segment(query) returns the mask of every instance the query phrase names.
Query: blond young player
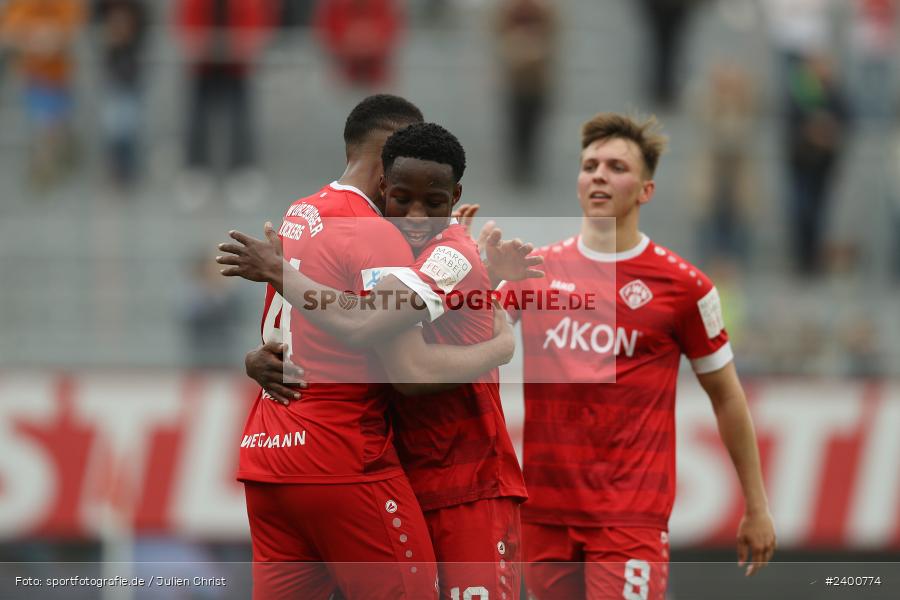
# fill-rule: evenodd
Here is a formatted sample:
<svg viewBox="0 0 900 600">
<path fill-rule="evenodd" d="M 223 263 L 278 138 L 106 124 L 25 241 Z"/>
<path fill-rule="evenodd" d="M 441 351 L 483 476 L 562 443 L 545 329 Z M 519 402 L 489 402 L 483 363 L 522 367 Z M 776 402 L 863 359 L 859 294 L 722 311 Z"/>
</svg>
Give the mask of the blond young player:
<svg viewBox="0 0 900 600">
<path fill-rule="evenodd" d="M 508 313 L 522 324 L 526 380 L 523 464 L 529 499 L 522 507 L 525 577 L 530 596 L 537 599 L 588 598 L 664 599 L 668 573 L 668 521 L 675 498 L 675 392 L 681 354 L 685 354 L 713 406 L 722 440 L 728 450 L 743 491 L 746 511 L 737 531 L 739 563 L 751 562 L 746 573 L 753 574 L 770 560 L 775 548 L 775 534 L 763 484 L 756 440 L 748 406 L 735 368 L 715 286 L 701 271 L 665 247 L 657 245 L 639 229 L 640 212 L 655 194 L 654 172 L 666 144 L 653 119 L 641 122 L 619 114 L 598 114 L 583 125 L 581 161 L 576 192 L 584 215 L 579 234 L 535 252 L 544 259 L 545 278 L 506 283 L 502 288 L 509 298 L 550 291 L 554 281 L 567 282 L 561 297 L 597 288 L 600 275 L 614 269 L 615 324 L 574 318 L 558 311 L 516 310 L 516 302 L 506 302 Z M 584 365 L 611 365 L 614 356 L 615 383 L 584 383 Z M 553 368 L 554 384 L 541 376 Z"/>
</svg>

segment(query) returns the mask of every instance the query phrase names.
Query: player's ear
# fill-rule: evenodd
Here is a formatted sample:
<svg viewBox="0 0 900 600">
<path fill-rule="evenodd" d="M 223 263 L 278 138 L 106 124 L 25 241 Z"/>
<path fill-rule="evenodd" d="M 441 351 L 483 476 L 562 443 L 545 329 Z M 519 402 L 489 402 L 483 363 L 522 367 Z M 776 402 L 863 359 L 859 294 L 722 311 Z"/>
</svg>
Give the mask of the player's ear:
<svg viewBox="0 0 900 600">
<path fill-rule="evenodd" d="M 643 182 L 641 192 L 638 198 L 638 204 L 641 205 L 648 203 L 652 198 L 655 191 L 655 181 L 651 179 Z"/>
<path fill-rule="evenodd" d="M 379 186 L 380 191 L 383 197 L 384 193 L 385 195 L 387 185 L 385 177 L 383 173 L 380 177 Z"/>
<path fill-rule="evenodd" d="M 457 204 L 461 198 L 462 188 L 462 184 L 457 182 L 455 185 L 454 192 L 451 203 L 451 208 Z"/>
</svg>

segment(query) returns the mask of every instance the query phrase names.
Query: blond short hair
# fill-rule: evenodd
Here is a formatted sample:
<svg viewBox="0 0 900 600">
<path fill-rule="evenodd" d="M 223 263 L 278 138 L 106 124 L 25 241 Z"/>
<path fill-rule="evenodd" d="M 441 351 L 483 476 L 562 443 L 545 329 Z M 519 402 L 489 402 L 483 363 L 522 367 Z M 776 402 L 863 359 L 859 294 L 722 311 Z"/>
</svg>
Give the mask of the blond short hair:
<svg viewBox="0 0 900 600">
<path fill-rule="evenodd" d="M 639 149 L 649 178 L 654 176 L 660 157 L 666 150 L 668 143 L 668 138 L 661 133 L 661 127 L 656 118 L 652 115 L 643 119 L 616 113 L 599 113 L 582 125 L 582 151 L 597 140 L 622 139 L 633 142 Z"/>
</svg>

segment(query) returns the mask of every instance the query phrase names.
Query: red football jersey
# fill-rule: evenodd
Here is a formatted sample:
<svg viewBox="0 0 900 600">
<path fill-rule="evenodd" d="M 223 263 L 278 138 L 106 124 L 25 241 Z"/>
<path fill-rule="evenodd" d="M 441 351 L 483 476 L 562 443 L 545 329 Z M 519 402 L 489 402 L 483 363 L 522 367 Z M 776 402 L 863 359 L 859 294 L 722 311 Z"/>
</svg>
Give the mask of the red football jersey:
<svg viewBox="0 0 900 600">
<path fill-rule="evenodd" d="M 696 373 L 712 372 L 725 366 L 733 357 L 724 327 L 717 291 L 705 275 L 677 255 L 643 237 L 633 250 L 616 254 L 599 253 L 586 248 L 578 237 L 536 251 L 544 257 L 545 278 L 504 284 L 503 293 L 522 296 L 524 290 L 561 289 L 565 295 L 584 294 L 594 289 L 598 271 L 615 265 L 615 323 L 582 320 L 578 323 L 566 311 L 510 310 L 511 315 L 522 322 L 524 344 L 525 402 L 523 461 L 530 499 L 523 507 L 523 520 L 539 523 L 588 526 L 633 526 L 666 528 L 675 496 L 675 391 L 681 354 L 688 356 Z M 614 355 L 615 383 L 566 383 L 584 380 L 584 364 L 602 363 Z M 552 383 L 542 375 L 539 382 L 529 382 L 532 373 L 550 364 L 561 369 Z"/>
<path fill-rule="evenodd" d="M 385 380 L 374 354 L 347 347 L 341 340 L 314 326 L 269 287 L 262 324 L 263 341 L 283 340 L 291 346 L 289 353 L 305 368 L 310 386 L 302 392 L 302 399 L 285 407 L 263 397 L 261 391 L 248 416 L 241 443 L 238 479 L 279 483 L 350 482 L 380 480 L 402 472 L 392 442 L 392 433 L 386 420 L 387 398 Z M 385 266 L 405 266 L 414 260 L 404 236 L 392 225 L 381 217 L 376 207 L 357 188 L 331 183 L 312 196 L 296 201 L 287 211 L 279 233 L 282 239 L 285 259 L 315 281 L 340 290 L 362 291 L 362 272 Z"/>
<path fill-rule="evenodd" d="M 394 392 L 391 413 L 396 426 L 395 442 L 402 464 L 424 512 L 482 499 L 511 497 L 523 499 L 527 496 L 521 471 L 506 426 L 499 395 L 498 374 L 496 369 L 473 383 L 465 383 L 447 392 L 417 397 L 406 397 Z M 463 227 L 453 224 L 433 239 L 410 268 L 392 273 L 426 302 L 433 320 L 424 324 L 424 338 L 429 343 L 467 345 L 490 340 L 493 334 L 493 312 L 489 302 L 490 282 L 475 244 Z"/>
</svg>

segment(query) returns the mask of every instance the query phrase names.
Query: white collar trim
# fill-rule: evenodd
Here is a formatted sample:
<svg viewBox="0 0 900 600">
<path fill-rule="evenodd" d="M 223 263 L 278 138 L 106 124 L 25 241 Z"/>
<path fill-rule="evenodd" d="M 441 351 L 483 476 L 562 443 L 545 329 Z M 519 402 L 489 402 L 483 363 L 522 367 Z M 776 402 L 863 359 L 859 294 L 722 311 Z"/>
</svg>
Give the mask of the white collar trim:
<svg viewBox="0 0 900 600">
<path fill-rule="evenodd" d="M 603 262 L 615 262 L 629 260 L 638 256 L 644 252 L 650 243 L 650 238 L 641 232 L 641 237 L 639 243 L 631 249 L 621 252 L 615 253 L 605 253 L 590 249 L 583 242 L 581 235 L 578 236 L 577 243 L 577 247 L 579 251 L 584 257 L 594 261 Z"/>
<path fill-rule="evenodd" d="M 350 191 L 355 193 L 362 197 L 379 216 L 383 216 L 382 212 L 378 208 L 368 196 L 356 187 L 338 183 L 337 181 L 333 181 L 330 185 L 333 189 L 343 191 Z"/>
</svg>

